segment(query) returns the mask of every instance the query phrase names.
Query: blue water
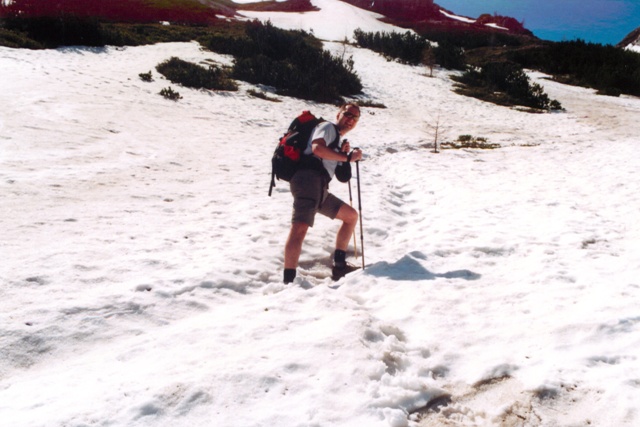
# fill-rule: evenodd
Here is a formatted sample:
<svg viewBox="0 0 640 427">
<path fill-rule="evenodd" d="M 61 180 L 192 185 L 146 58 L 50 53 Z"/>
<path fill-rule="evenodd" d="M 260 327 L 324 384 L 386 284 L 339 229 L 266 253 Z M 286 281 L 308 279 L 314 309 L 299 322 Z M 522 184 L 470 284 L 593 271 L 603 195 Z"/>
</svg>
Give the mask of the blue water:
<svg viewBox="0 0 640 427">
<path fill-rule="evenodd" d="M 509 16 L 524 22 L 524 26 L 541 39 L 557 41 L 581 39 L 589 42 L 605 44 L 616 44 L 632 31 L 640 26 L 640 0 L 435 0 L 436 4 L 457 14 L 474 18 L 484 13 L 504 15 Z"/>
</svg>

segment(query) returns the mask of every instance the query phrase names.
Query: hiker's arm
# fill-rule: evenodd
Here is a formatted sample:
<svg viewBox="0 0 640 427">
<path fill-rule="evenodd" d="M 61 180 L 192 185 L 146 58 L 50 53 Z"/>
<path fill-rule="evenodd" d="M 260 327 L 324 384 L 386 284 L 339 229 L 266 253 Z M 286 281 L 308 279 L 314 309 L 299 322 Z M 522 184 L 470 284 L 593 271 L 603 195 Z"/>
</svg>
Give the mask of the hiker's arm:
<svg viewBox="0 0 640 427">
<path fill-rule="evenodd" d="M 313 154 L 323 159 L 342 162 L 348 162 L 348 153 L 342 152 L 336 152 L 326 146 L 326 140 L 320 138 L 312 141 L 312 148 Z M 362 154 L 360 150 L 355 150 L 351 157 L 351 161 L 357 161 L 362 158 Z"/>
</svg>

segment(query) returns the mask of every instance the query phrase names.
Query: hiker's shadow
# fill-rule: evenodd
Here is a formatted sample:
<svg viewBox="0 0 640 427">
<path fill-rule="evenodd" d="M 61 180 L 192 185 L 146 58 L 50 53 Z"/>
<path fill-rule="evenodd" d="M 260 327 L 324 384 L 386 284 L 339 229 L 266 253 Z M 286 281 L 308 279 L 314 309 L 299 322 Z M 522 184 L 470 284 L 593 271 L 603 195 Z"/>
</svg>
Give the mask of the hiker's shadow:
<svg viewBox="0 0 640 427">
<path fill-rule="evenodd" d="M 376 263 L 366 268 L 365 272 L 369 275 L 388 278 L 392 280 L 405 281 L 411 281 L 434 280 L 438 278 L 473 280 L 478 280 L 483 276 L 469 270 L 457 270 L 444 273 L 433 273 L 426 269 L 417 259 L 410 255 L 406 255 L 402 258 L 394 263 L 389 263 L 385 261 Z"/>
</svg>

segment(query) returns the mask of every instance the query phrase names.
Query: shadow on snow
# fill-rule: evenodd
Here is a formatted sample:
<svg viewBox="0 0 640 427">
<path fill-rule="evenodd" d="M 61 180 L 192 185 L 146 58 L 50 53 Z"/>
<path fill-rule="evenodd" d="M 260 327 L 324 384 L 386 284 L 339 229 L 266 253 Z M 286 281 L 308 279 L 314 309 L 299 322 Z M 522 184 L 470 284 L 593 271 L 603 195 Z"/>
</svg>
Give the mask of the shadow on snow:
<svg viewBox="0 0 640 427">
<path fill-rule="evenodd" d="M 433 273 L 426 269 L 416 258 L 427 259 L 421 253 L 417 252 L 405 256 L 392 264 L 385 261 L 368 266 L 365 270 L 366 274 L 378 277 L 385 277 L 394 280 L 414 281 L 427 280 L 434 280 L 440 278 L 454 279 L 479 280 L 482 276 L 469 270 L 457 270 L 444 273 Z"/>
</svg>

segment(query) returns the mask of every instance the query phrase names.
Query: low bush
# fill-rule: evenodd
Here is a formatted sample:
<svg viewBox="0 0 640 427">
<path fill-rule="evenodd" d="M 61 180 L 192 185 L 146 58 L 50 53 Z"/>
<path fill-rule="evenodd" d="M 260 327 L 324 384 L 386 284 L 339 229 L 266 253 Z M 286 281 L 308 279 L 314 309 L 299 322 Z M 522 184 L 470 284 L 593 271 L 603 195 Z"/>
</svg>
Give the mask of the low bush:
<svg viewBox="0 0 640 427">
<path fill-rule="evenodd" d="M 95 18 L 91 17 L 81 17 L 73 15 L 62 14 L 58 16 L 40 16 L 27 18 L 17 15 L 11 15 L 7 17 L 4 22 L 5 29 L 16 33 L 22 33 L 26 38 L 30 39 L 39 45 L 45 48 L 54 48 L 60 46 L 80 45 L 95 47 L 105 45 L 99 21 Z"/>
<path fill-rule="evenodd" d="M 152 82 L 153 80 L 152 74 L 150 70 L 148 73 L 140 73 L 139 76 L 142 81 L 147 82 Z"/>
<path fill-rule="evenodd" d="M 615 96 L 622 94 L 640 96 L 640 54 L 613 46 L 588 43 L 580 40 L 566 42 L 548 43 L 532 52 L 513 52 L 510 58 L 525 67 L 539 70 L 552 75 L 560 82 L 593 88 L 603 94 Z"/>
<path fill-rule="evenodd" d="M 456 70 L 464 70 L 466 67 L 466 61 L 464 49 L 462 47 L 446 41 L 441 41 L 433 51 L 434 52 L 435 62 L 447 69 Z"/>
<path fill-rule="evenodd" d="M 255 84 L 262 84 L 275 87 L 278 94 L 321 102 L 337 102 L 346 96 L 351 96 L 361 93 L 362 85 L 359 78 L 353 69 L 354 65 L 352 58 L 345 59 L 334 56 L 329 52 L 322 49 L 321 43 L 314 37 L 303 31 L 287 31 L 275 27 L 269 22 L 252 21 L 247 23 L 245 35 L 240 37 L 212 36 L 205 43 L 210 50 L 233 55 L 235 59 L 232 74 L 233 78 Z"/>
<path fill-rule="evenodd" d="M 530 42 L 529 38 L 505 32 L 487 30 L 485 31 L 473 30 L 465 28 L 451 28 L 441 29 L 436 26 L 424 25 L 426 26 L 417 28 L 417 32 L 423 37 L 430 41 L 440 44 L 444 43 L 447 44 L 457 46 L 466 50 L 487 47 L 502 47 L 506 46 L 513 47 L 518 47 Z"/>
<path fill-rule="evenodd" d="M 12 48 L 42 49 L 46 48 L 44 45 L 36 41 L 23 32 L 21 31 L 11 30 L 4 28 L 0 28 L 0 46 L 4 46 Z"/>
<path fill-rule="evenodd" d="M 236 36 L 244 33 L 244 24 L 233 21 L 219 21 L 215 25 L 205 26 L 195 26 L 165 25 L 157 23 L 139 24 L 105 23 L 101 26 L 104 40 L 106 44 L 117 46 L 132 46 L 171 42 L 188 42 L 196 40 L 203 44 L 211 37 L 218 34 L 223 34 L 229 37 Z"/>
<path fill-rule="evenodd" d="M 230 79 L 227 71 L 221 68 L 214 66 L 205 67 L 173 57 L 156 66 L 156 70 L 172 82 L 190 88 L 214 90 L 236 91 L 238 87 L 236 83 Z"/>
<path fill-rule="evenodd" d="M 460 84 L 455 92 L 503 105 L 518 105 L 541 110 L 558 110 L 563 109 L 557 100 L 550 100 L 540 85 L 536 83 L 531 84 L 530 80 L 522 68 L 515 64 L 506 62 L 488 63 L 480 69 L 469 68 L 463 75 L 452 78 Z"/>
<path fill-rule="evenodd" d="M 165 98 L 170 100 L 177 101 L 183 97 L 178 92 L 174 91 L 171 87 L 166 87 L 168 88 L 164 88 L 158 93 Z"/>
<path fill-rule="evenodd" d="M 464 70 L 466 66 L 465 54 L 463 48 L 444 39 L 436 47 L 432 47 L 428 41 L 423 37 L 407 31 L 406 33 L 386 32 L 367 33 L 357 28 L 354 32 L 354 38 L 359 46 L 379 53 L 389 60 L 393 59 L 401 63 L 416 65 L 422 64 L 429 65 L 436 63 L 447 69 Z"/>
<path fill-rule="evenodd" d="M 422 37 L 408 31 L 403 34 L 392 32 L 385 32 L 367 33 L 357 28 L 354 32 L 354 38 L 359 46 L 381 54 L 387 58 L 396 60 L 402 63 L 417 65 L 421 63 L 424 55 L 423 50 L 430 48 L 429 43 Z"/>
</svg>

